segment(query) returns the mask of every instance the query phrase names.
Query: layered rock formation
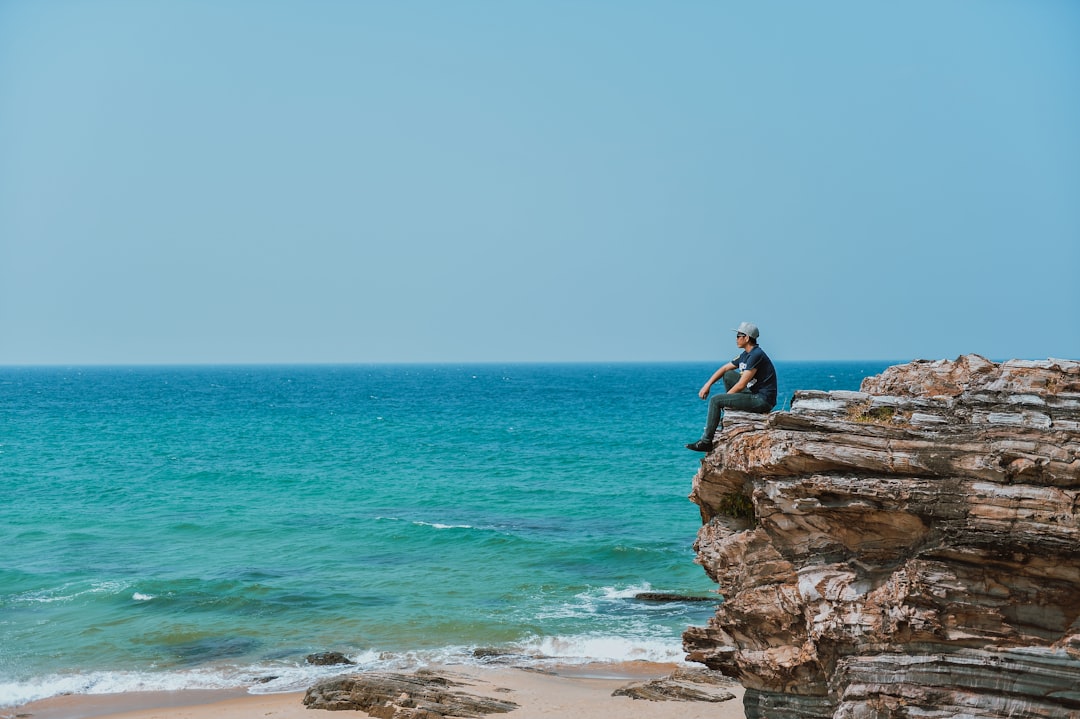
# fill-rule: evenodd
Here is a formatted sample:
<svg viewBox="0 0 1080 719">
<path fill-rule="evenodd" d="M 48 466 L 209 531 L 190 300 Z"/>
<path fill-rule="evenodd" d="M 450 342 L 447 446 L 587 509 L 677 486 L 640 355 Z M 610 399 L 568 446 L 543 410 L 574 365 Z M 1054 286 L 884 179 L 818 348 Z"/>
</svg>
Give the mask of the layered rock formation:
<svg viewBox="0 0 1080 719">
<path fill-rule="evenodd" d="M 647 681 L 630 683 L 614 691 L 612 696 L 625 696 L 634 699 L 653 701 L 675 701 L 719 703 L 732 700 L 736 696 L 725 689 L 732 681 L 708 670 L 693 670 L 680 668 L 667 676 Z"/>
<path fill-rule="evenodd" d="M 496 713 L 507 713 L 519 707 L 516 703 L 472 694 L 458 690 L 464 683 L 429 671 L 421 670 L 411 674 L 373 672 L 345 675 L 324 680 L 309 688 L 303 700 L 304 705 L 314 709 L 359 711 L 380 719 L 442 719 L 446 717 L 477 718 Z"/>
<path fill-rule="evenodd" d="M 688 629 L 683 639 L 690 658 L 743 682 L 747 717 L 869 719 L 888 717 L 1080 717 L 1080 362 L 1062 360 L 993 362 L 970 354 L 953 361 L 915 361 L 863 381 L 860 392 L 797 392 L 790 411 L 759 415 L 728 413 L 718 446 L 703 459 L 691 497 L 701 508 L 703 523 L 695 546 L 697 557 L 725 599 L 707 626 Z"/>
</svg>

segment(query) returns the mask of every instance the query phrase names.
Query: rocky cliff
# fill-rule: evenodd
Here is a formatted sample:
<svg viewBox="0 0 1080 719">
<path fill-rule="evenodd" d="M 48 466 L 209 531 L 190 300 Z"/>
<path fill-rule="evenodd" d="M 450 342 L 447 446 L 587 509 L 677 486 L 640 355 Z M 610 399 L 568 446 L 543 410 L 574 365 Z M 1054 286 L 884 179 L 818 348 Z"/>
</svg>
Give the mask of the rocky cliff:
<svg viewBox="0 0 1080 719">
<path fill-rule="evenodd" d="M 690 658 L 743 682 L 747 717 L 869 719 L 888 717 L 1080 717 L 1080 362 L 1062 360 L 993 362 L 970 354 L 953 361 L 915 361 L 862 381 L 861 392 L 796 392 L 790 411 L 761 415 L 728 413 L 720 440 L 695 477 L 691 499 L 699 505 L 704 523 L 695 546 L 697 557 L 725 599 L 707 626 L 689 628 L 683 639 Z"/>
</svg>

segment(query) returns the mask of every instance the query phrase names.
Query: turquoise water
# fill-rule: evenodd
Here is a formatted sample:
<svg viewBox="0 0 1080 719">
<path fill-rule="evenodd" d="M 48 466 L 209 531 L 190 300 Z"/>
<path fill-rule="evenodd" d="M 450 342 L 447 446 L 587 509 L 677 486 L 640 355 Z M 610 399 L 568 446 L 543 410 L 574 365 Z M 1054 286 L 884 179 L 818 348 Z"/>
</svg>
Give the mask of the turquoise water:
<svg viewBox="0 0 1080 719">
<path fill-rule="evenodd" d="M 322 670 L 304 665 L 306 653 L 341 650 L 365 667 L 394 667 L 429 661 L 471 661 L 477 647 L 567 661 L 682 659 L 680 633 L 713 613 L 709 603 L 649 603 L 633 598 L 643 590 L 704 594 L 715 588 L 692 559 L 699 511 L 686 499 L 700 456 L 682 447 L 699 435 L 706 409 L 695 393 L 715 367 L 699 365 L 558 365 L 62 368 L 0 368 L 0 706 L 62 693 L 252 685 L 257 692 L 303 687 Z M 782 402 L 795 389 L 851 389 L 887 364 L 778 364 Z"/>
</svg>

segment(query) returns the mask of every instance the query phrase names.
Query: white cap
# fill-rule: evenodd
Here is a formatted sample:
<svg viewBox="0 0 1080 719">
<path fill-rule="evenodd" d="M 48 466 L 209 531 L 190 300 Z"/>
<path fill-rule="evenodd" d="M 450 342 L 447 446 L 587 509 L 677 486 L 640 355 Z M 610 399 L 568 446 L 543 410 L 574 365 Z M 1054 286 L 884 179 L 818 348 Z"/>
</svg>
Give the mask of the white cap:
<svg viewBox="0 0 1080 719">
<path fill-rule="evenodd" d="M 751 338 L 756 339 L 759 337 L 759 330 L 756 325 L 748 322 L 742 322 L 735 331 L 739 333 L 747 335 Z"/>
</svg>

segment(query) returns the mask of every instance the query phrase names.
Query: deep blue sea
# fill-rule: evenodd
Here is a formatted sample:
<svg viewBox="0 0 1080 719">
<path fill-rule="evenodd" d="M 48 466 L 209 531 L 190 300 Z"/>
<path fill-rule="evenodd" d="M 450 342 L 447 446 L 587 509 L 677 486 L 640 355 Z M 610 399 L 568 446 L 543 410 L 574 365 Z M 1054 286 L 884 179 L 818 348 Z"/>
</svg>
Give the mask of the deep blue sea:
<svg viewBox="0 0 1080 719">
<path fill-rule="evenodd" d="M 0 707 L 58 694 L 248 685 L 263 693 L 303 688 L 322 671 L 303 662 L 309 652 L 342 651 L 366 668 L 401 668 L 427 662 L 469 662 L 478 647 L 525 655 L 538 663 L 636 660 L 681 661 L 681 631 L 706 620 L 715 608 L 709 603 L 640 601 L 634 595 L 647 590 L 703 595 L 716 589 L 695 563 L 692 547 L 701 518 L 687 496 L 701 456 L 682 446 L 700 436 L 707 406 L 695 395 L 715 364 L 488 365 L 0 368 Z M 884 363 L 777 363 L 782 404 L 797 389 L 857 389 L 862 378 L 882 371 Z"/>
</svg>

